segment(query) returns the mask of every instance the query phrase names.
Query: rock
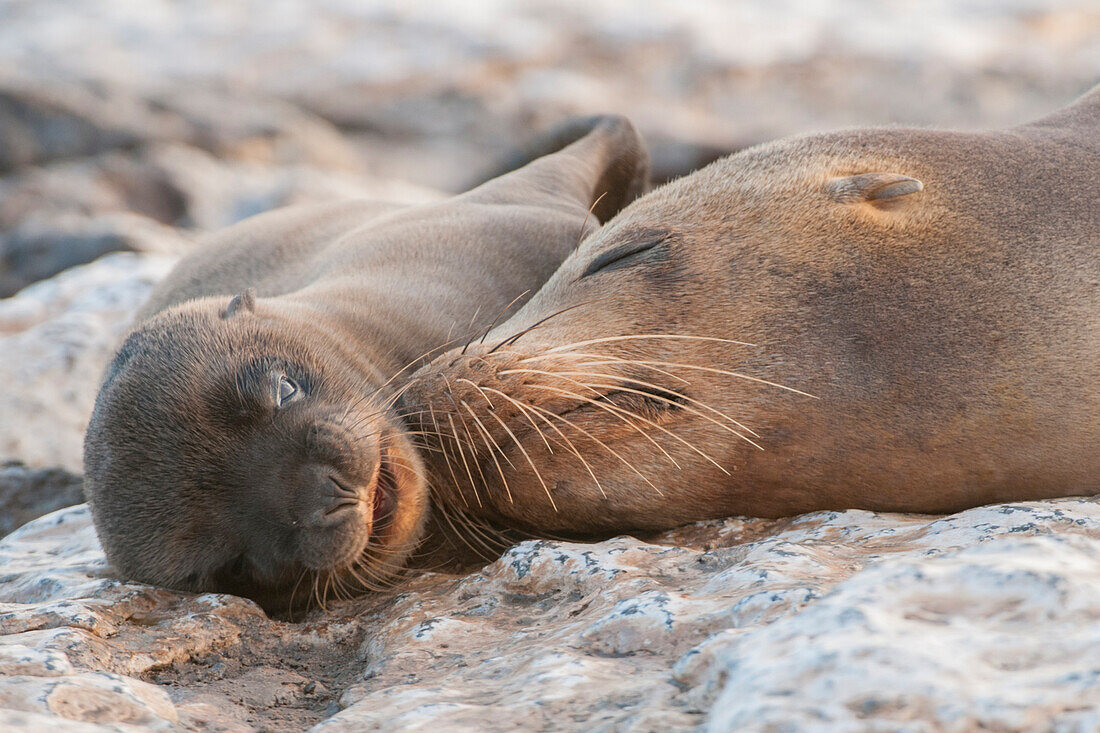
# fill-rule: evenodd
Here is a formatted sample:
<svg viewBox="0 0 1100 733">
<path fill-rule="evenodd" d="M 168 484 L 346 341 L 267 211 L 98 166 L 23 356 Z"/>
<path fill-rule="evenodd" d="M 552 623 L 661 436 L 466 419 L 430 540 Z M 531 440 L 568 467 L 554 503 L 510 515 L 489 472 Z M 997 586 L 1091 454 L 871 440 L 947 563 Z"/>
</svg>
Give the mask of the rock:
<svg viewBox="0 0 1100 733">
<path fill-rule="evenodd" d="M 57 75 L 46 84 L 28 75 L 30 69 L 13 66 L 0 71 L 0 172 L 15 170 L 27 166 L 96 155 L 110 151 L 129 150 L 162 142 L 182 142 L 201 148 L 221 157 L 269 163 L 304 164 L 349 171 L 357 168 L 355 151 L 332 124 L 288 103 L 240 90 L 230 90 L 204 85 L 189 85 L 168 94 L 159 91 L 136 89 L 123 79 Z"/>
<path fill-rule="evenodd" d="M 528 540 L 511 548 L 499 560 L 465 577 L 431 574 L 409 580 L 392 594 L 337 602 L 297 623 L 269 619 L 251 602 L 224 595 L 188 595 L 114 580 L 96 543 L 86 506 L 71 507 L 33 521 L 0 542 L 0 715 L 58 716 L 98 724 L 167 727 L 176 721 L 191 729 L 303 728 L 316 724 L 316 730 L 734 730 L 1091 730 L 1100 720 L 1100 561 L 1100 501 L 1062 499 L 984 507 L 941 518 L 850 511 L 814 513 L 786 520 L 718 520 L 643 539 L 622 537 L 594 544 Z M 29 730 L 45 717 L 13 724 Z"/>
<path fill-rule="evenodd" d="M 188 249 L 190 241 L 173 230 L 145 217 L 125 213 L 109 214 L 89 217 L 70 213 L 57 216 L 27 217 L 17 226 L 0 236 L 0 298 L 9 297 L 30 284 L 50 277 L 70 268 L 90 262 L 108 253 L 124 251 L 154 253 L 178 257 Z"/>
<path fill-rule="evenodd" d="M 89 155 L 133 145 L 138 142 L 139 136 L 126 121 L 129 106 L 105 95 L 96 93 L 86 86 L 57 80 L 48 86 L 9 76 L 12 72 L 7 69 L 0 79 L 0 172 L 47 161 Z"/>
<path fill-rule="evenodd" d="M 6 535 L 28 521 L 61 508 L 84 502 L 81 477 L 59 468 L 34 469 L 17 462 L 0 463 L 0 536 Z M 0 650 L 0 667 L 6 667 L 3 654 Z"/>
<path fill-rule="evenodd" d="M 0 301 L 0 405 L 0 460 L 18 459 L 32 466 L 59 466 L 72 471 L 81 471 L 83 434 L 105 366 L 128 327 L 132 312 L 145 300 L 154 283 L 165 275 L 176 259 L 165 255 L 116 253 L 24 289 L 15 297 Z"/>
<path fill-rule="evenodd" d="M 834 4 L 805 0 L 739 2 L 654 0 L 641 9 L 620 3 L 518 1 L 361 3 L 339 0 L 283 3 L 276 14 L 264 0 L 201 0 L 179 5 L 160 3 L 138 13 L 89 0 L 42 0 L 7 4 L 0 12 L 0 93 L 7 94 L 9 112 L 0 118 L 0 168 L 165 142 L 182 142 L 224 158 L 348 169 L 365 160 L 371 174 L 452 189 L 538 128 L 572 114 L 619 112 L 629 115 L 645 134 L 673 140 L 689 149 L 720 150 L 813 129 L 898 122 L 971 128 L 1019 122 L 1059 106 L 1094 83 L 1100 70 L 1100 23 L 1092 0 L 1015 0 L 1011 3 L 935 3 L 914 19 L 908 5 L 861 0 Z"/>
</svg>

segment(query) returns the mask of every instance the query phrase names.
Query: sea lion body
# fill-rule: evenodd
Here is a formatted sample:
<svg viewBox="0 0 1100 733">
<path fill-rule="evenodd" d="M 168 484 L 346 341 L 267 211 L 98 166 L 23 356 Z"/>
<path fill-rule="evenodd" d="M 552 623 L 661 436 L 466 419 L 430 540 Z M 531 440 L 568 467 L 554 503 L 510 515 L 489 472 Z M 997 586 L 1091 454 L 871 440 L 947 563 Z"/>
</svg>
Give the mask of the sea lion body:
<svg viewBox="0 0 1100 733">
<path fill-rule="evenodd" d="M 248 595 L 277 610 L 328 592 L 374 587 L 400 567 L 424 530 L 427 497 L 420 456 L 392 399 L 413 366 L 455 342 L 471 341 L 543 283 L 583 236 L 641 192 L 647 180 L 647 159 L 639 137 L 622 117 L 591 118 L 561 150 L 452 199 L 417 206 L 348 202 L 266 213 L 226 230 L 181 263 L 155 291 L 106 374 L 85 438 L 86 489 L 100 540 L 112 565 L 129 578 L 185 589 L 226 591 Z"/>
<path fill-rule="evenodd" d="M 417 374 L 403 400 L 408 409 L 431 409 L 437 421 L 467 403 L 492 437 L 470 450 L 444 435 L 429 461 L 438 501 L 496 522 L 540 532 L 596 533 L 669 527 L 704 518 L 738 515 L 775 517 L 822 509 L 860 508 L 883 511 L 947 513 L 983 503 L 1100 493 L 1100 87 L 1051 117 L 1003 131 L 971 133 L 903 129 L 855 130 L 784 140 L 743 151 L 640 198 L 583 243 L 534 297 L 472 352 L 444 354 Z M 447 480 L 463 448 L 465 458 L 483 468 L 485 481 Z"/>
</svg>

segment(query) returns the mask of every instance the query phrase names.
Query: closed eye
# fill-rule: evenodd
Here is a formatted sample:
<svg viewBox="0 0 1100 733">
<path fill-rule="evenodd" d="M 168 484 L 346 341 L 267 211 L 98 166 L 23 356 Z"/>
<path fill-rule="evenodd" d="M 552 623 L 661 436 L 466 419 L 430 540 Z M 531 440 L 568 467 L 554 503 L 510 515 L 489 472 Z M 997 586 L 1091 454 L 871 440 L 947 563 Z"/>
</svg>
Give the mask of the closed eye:
<svg viewBox="0 0 1100 733">
<path fill-rule="evenodd" d="M 629 266 L 641 259 L 641 255 L 652 250 L 665 241 L 667 237 L 659 236 L 629 243 L 612 248 L 596 257 L 583 272 L 579 280 L 602 271 L 607 271 Z"/>
</svg>

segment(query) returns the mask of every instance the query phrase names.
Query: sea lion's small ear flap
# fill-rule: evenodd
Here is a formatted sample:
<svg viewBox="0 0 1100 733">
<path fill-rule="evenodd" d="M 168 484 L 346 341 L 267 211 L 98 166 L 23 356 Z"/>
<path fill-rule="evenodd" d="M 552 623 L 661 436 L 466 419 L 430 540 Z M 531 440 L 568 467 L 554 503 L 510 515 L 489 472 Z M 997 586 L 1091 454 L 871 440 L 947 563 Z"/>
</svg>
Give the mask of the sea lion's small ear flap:
<svg viewBox="0 0 1100 733">
<path fill-rule="evenodd" d="M 504 164 L 510 172 L 494 177 L 466 194 L 472 199 L 490 202 L 577 208 L 585 215 L 589 210 L 599 222 L 606 222 L 632 201 L 647 190 L 649 179 L 649 157 L 643 141 L 629 120 L 620 115 L 602 115 L 593 117 L 573 119 L 551 130 Z"/>
<path fill-rule="evenodd" d="M 221 315 L 222 319 L 228 319 L 238 314 L 243 311 L 254 312 L 255 308 L 255 288 L 248 288 L 243 292 L 233 297 Z"/>
<path fill-rule="evenodd" d="M 920 180 L 899 174 L 881 172 L 879 173 L 869 173 L 833 179 L 825 185 L 825 191 L 833 199 L 841 203 L 851 203 L 885 201 L 920 192 L 924 187 Z"/>
</svg>

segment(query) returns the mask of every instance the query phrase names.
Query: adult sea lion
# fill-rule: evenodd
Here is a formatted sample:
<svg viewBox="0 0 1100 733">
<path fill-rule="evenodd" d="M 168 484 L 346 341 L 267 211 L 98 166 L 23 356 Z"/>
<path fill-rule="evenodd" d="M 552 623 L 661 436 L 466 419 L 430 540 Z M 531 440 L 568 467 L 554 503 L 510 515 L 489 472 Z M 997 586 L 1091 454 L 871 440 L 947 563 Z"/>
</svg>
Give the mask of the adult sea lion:
<svg viewBox="0 0 1100 733">
<path fill-rule="evenodd" d="M 155 291 L 106 374 L 87 432 L 85 446 L 86 491 L 100 541 L 112 566 L 129 578 L 182 589 L 235 592 L 277 608 L 330 588 L 362 589 L 400 567 L 422 532 L 427 498 L 420 455 L 391 401 L 407 367 L 436 353 L 469 328 L 477 335 L 548 278 L 578 241 L 641 192 L 647 181 L 647 157 L 638 135 L 623 117 L 591 118 L 561 150 L 450 200 L 419 206 L 350 202 L 266 213 L 226 230 L 181 263 Z"/>
<path fill-rule="evenodd" d="M 940 514 L 986 503 L 1100 492 L 1100 86 L 1069 107 L 1035 122 L 992 133 L 871 128 L 791 138 L 745 150 L 638 199 L 583 243 L 530 301 L 473 349 L 445 353 L 420 371 L 401 400 L 427 433 L 436 502 L 469 514 L 536 532 L 587 533 L 666 528 L 704 518 L 738 515 L 776 517 L 815 510 L 851 508 Z"/>
</svg>

